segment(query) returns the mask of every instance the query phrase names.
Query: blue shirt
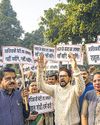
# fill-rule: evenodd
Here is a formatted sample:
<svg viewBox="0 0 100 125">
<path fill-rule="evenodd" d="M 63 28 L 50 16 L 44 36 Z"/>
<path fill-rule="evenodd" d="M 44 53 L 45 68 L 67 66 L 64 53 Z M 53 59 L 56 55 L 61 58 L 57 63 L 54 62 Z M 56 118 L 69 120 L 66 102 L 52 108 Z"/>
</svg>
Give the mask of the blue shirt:
<svg viewBox="0 0 100 125">
<path fill-rule="evenodd" d="M 89 91 L 94 89 L 92 82 L 89 82 L 86 86 L 84 91 L 82 95 L 81 95 L 79 99 L 80 111 L 82 109 L 82 105 L 85 94 Z"/>
<path fill-rule="evenodd" d="M 8 94 L 6 90 L 0 89 L 0 125 L 24 125 L 24 117 L 26 117 L 26 119 L 29 115 L 29 110 L 28 112 L 26 111 L 25 110 L 25 104 L 24 106 L 22 98 L 21 96 L 21 92 L 18 90 L 14 90 L 12 94 L 10 95 Z"/>
</svg>

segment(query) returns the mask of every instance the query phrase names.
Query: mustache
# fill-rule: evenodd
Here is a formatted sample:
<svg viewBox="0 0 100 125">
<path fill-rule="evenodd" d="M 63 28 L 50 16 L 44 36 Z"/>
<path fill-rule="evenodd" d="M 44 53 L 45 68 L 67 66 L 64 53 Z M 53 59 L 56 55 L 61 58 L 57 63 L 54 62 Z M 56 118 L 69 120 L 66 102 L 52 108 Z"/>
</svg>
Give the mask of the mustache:
<svg viewBox="0 0 100 125">
<path fill-rule="evenodd" d="M 9 85 L 14 85 L 15 83 L 14 82 L 10 82 Z"/>
<path fill-rule="evenodd" d="M 85 79 L 87 77 L 82 77 Z"/>
<path fill-rule="evenodd" d="M 65 82 L 65 80 L 61 80 L 61 82 Z"/>
</svg>

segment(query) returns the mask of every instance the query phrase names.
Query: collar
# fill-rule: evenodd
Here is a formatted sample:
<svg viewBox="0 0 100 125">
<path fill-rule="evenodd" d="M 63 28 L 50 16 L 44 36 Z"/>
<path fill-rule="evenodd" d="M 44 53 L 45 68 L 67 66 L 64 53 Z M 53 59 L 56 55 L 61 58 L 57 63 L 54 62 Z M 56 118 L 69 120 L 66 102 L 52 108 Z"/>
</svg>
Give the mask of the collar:
<svg viewBox="0 0 100 125">
<path fill-rule="evenodd" d="M 92 85 L 93 87 L 93 83 L 91 82 L 89 82 L 85 85 L 87 86 L 91 86 Z"/>
<path fill-rule="evenodd" d="M 12 95 L 13 95 L 13 94 L 15 90 L 16 89 L 13 89 L 11 94 L 9 94 L 9 91 L 5 89 L 1 89 L 1 91 L 6 95 L 10 95 L 8 96 Z"/>
</svg>

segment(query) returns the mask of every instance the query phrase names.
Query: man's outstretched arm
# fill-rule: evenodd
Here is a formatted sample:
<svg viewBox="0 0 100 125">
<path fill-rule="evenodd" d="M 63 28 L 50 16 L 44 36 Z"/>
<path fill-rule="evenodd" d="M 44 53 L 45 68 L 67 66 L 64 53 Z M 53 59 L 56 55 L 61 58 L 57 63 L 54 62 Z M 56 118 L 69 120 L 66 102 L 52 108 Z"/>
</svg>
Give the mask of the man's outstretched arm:
<svg viewBox="0 0 100 125">
<path fill-rule="evenodd" d="M 51 96 L 54 96 L 54 90 L 55 86 L 53 85 L 48 85 L 44 79 L 45 73 L 44 75 L 44 70 L 46 66 L 46 62 L 44 58 L 44 55 L 42 54 L 40 54 L 40 56 L 37 61 L 38 62 L 37 69 L 37 78 L 38 88 L 44 92 Z"/>
</svg>

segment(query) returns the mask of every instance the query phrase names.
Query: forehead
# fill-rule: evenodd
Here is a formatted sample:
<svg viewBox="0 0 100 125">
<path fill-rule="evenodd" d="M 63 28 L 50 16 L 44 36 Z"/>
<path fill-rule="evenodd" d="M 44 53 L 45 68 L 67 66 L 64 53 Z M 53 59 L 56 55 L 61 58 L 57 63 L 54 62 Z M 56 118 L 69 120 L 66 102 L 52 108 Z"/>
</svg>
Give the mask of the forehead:
<svg viewBox="0 0 100 125">
<path fill-rule="evenodd" d="M 55 79 L 55 76 L 49 76 L 48 79 Z"/>
<path fill-rule="evenodd" d="M 67 75 L 69 74 L 65 71 L 61 71 L 60 70 L 59 75 Z"/>
<path fill-rule="evenodd" d="M 36 86 L 38 84 L 36 83 L 31 83 L 30 86 Z"/>
<path fill-rule="evenodd" d="M 15 76 L 15 73 L 13 72 L 4 72 L 4 76 Z"/>
<path fill-rule="evenodd" d="M 93 78 L 94 79 L 100 78 L 100 74 L 95 74 Z"/>
</svg>

